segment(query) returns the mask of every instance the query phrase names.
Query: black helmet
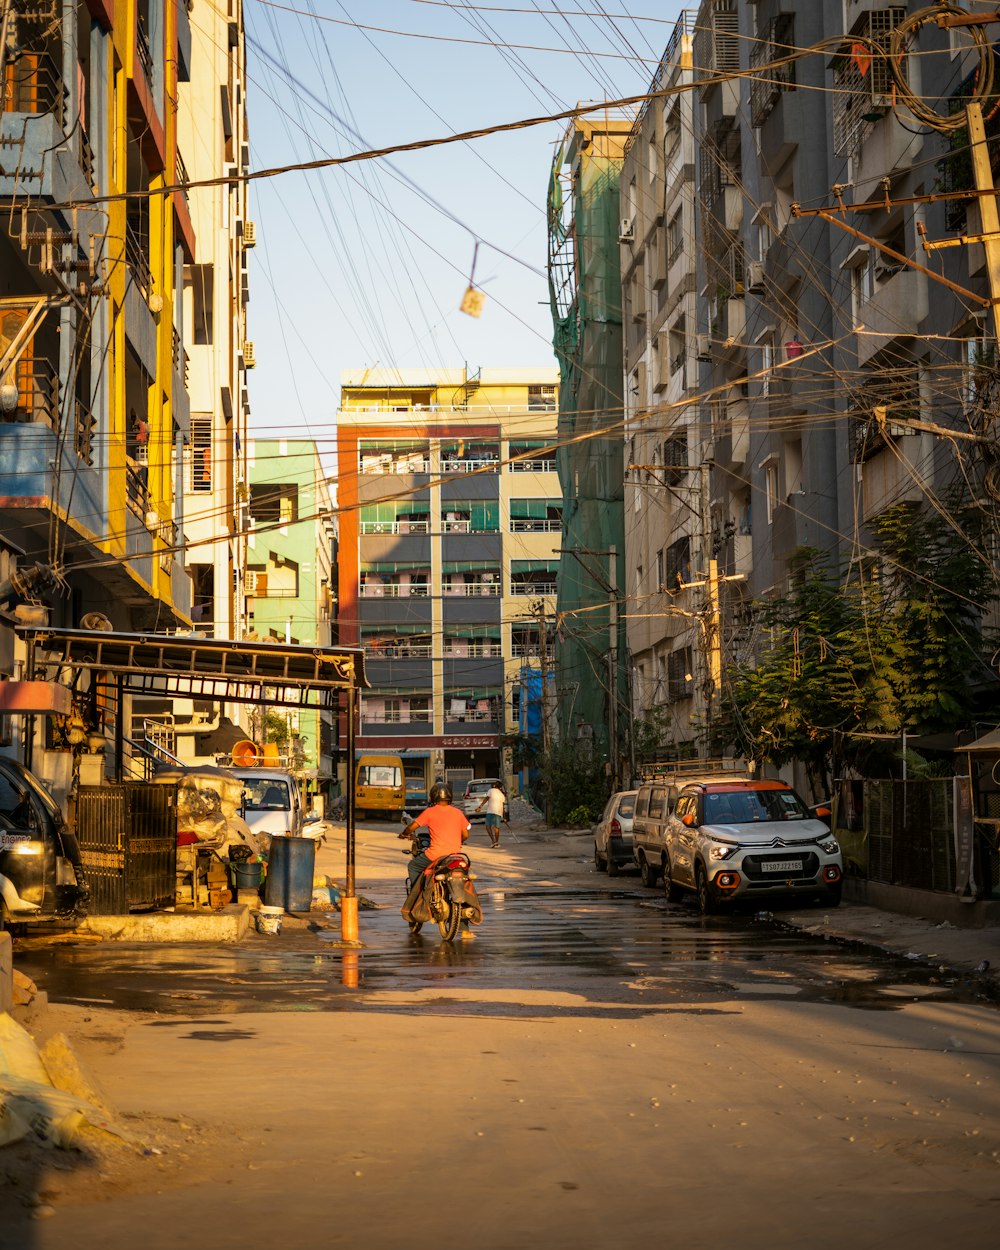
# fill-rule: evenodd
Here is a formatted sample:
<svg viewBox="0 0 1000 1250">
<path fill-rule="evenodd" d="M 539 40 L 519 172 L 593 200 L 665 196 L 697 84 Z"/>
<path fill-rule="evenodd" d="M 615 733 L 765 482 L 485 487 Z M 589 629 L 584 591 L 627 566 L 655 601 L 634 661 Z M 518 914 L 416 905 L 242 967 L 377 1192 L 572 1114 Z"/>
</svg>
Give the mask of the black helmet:
<svg viewBox="0 0 1000 1250">
<path fill-rule="evenodd" d="M 431 788 L 429 795 L 431 803 L 436 803 L 451 804 L 453 799 L 453 793 L 451 788 L 446 782 L 436 782 Z"/>
</svg>

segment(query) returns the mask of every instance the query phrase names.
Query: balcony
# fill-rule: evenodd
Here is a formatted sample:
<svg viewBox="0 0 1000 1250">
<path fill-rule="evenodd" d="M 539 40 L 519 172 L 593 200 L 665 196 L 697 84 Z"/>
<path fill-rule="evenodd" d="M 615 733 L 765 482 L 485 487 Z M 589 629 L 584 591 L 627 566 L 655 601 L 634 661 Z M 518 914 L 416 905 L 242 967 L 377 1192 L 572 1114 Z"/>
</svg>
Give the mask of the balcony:
<svg viewBox="0 0 1000 1250">
<path fill-rule="evenodd" d="M 509 591 L 512 596 L 540 596 L 555 595 L 557 591 L 557 586 L 555 581 L 537 582 L 529 582 L 511 581 Z"/>
<path fill-rule="evenodd" d="M 509 524 L 509 532 L 514 533 L 524 532 L 541 533 L 561 533 L 562 525 L 562 518 L 511 518 Z"/>
<path fill-rule="evenodd" d="M 16 406 L 12 412 L 3 414 L 3 420 L 9 422 L 27 422 L 43 424 L 51 429 L 59 428 L 59 381 L 55 368 L 47 359 L 30 356 L 26 350 L 12 370 L 8 370 L 6 377 L 16 384 L 18 393 Z"/>
<path fill-rule="evenodd" d="M 452 640 L 446 639 L 444 653 L 445 659 L 492 658 L 501 658 L 503 653 L 499 642 L 477 641 Z"/>
<path fill-rule="evenodd" d="M 426 534 L 430 532 L 430 523 L 428 518 L 418 520 L 376 521 L 361 521 L 360 526 L 360 534 L 365 535 L 399 535 Z"/>
<path fill-rule="evenodd" d="M 442 588 L 442 592 L 445 597 L 495 597 L 500 595 L 501 589 L 499 581 L 487 583 L 474 582 L 460 583 L 445 583 Z"/>
<path fill-rule="evenodd" d="M 142 240 L 137 226 L 131 221 L 127 221 L 125 232 L 125 251 L 126 263 L 131 269 L 134 282 L 144 297 L 148 299 L 152 291 L 152 277 L 145 245 Z"/>
<path fill-rule="evenodd" d="M 556 462 L 554 458 L 541 458 L 511 461 L 507 466 L 509 471 L 514 473 L 521 472 L 556 472 Z"/>
<path fill-rule="evenodd" d="M 411 582 L 407 583 L 385 582 L 366 582 L 361 583 L 359 588 L 361 596 L 365 598 L 406 598 L 415 597 L 426 598 L 429 594 L 429 587 L 427 582 Z"/>
<path fill-rule="evenodd" d="M 451 459 L 442 457 L 441 464 L 441 472 L 444 474 L 482 472 L 490 473 L 499 472 L 500 466 L 499 459 Z"/>
<path fill-rule="evenodd" d="M 865 332 L 857 335 L 859 365 L 866 365 L 877 352 L 884 349 L 891 341 L 919 334 L 922 322 L 928 315 L 928 277 L 908 268 L 893 273 L 890 258 L 884 257 L 887 266 L 875 271 L 887 275 L 878 281 L 876 290 L 871 299 L 859 305 L 858 320 L 865 326 Z"/>
</svg>

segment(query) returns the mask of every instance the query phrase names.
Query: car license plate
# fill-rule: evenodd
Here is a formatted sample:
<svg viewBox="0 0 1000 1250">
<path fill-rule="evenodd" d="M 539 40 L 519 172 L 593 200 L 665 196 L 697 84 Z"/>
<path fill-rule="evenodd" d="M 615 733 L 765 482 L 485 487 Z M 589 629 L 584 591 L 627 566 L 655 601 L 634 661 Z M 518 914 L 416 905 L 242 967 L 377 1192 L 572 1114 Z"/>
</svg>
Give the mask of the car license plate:
<svg viewBox="0 0 1000 1250">
<path fill-rule="evenodd" d="M 786 860 L 777 860 L 767 861 L 761 866 L 765 872 L 778 873 L 793 871 L 802 871 L 803 863 L 801 859 L 788 859 Z"/>
</svg>

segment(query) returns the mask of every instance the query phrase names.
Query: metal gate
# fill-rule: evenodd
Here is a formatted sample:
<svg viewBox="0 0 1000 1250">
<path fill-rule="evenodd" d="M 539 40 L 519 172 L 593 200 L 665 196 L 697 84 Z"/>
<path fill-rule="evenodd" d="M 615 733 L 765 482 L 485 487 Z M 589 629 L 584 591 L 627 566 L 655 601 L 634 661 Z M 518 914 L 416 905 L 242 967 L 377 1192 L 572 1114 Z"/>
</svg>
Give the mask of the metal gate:
<svg viewBox="0 0 1000 1250">
<path fill-rule="evenodd" d="M 141 783 L 123 783 L 80 787 L 77 803 L 77 833 L 83 866 L 91 889 L 90 915 L 122 915 L 132 911 L 149 910 L 173 904 L 176 886 L 176 787 Z"/>
</svg>

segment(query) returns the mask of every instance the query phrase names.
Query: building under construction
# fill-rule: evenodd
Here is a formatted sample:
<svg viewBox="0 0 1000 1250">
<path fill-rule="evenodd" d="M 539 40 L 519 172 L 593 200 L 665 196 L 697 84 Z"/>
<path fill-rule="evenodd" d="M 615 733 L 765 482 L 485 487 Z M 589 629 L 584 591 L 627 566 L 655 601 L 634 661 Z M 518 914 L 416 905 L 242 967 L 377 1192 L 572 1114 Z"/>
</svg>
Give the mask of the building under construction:
<svg viewBox="0 0 1000 1250">
<path fill-rule="evenodd" d="M 618 603 L 624 587 L 623 395 L 619 187 L 624 145 L 632 126 L 632 119 L 603 117 L 599 120 L 574 119 L 558 148 L 551 171 L 548 201 L 549 244 L 548 265 L 555 348 L 561 371 L 557 464 L 563 496 L 563 547 L 557 601 L 556 674 L 556 722 L 561 740 L 592 739 L 594 753 L 607 759 L 613 781 L 622 776 L 621 760 L 628 719 L 627 669 L 623 615 Z"/>
</svg>

